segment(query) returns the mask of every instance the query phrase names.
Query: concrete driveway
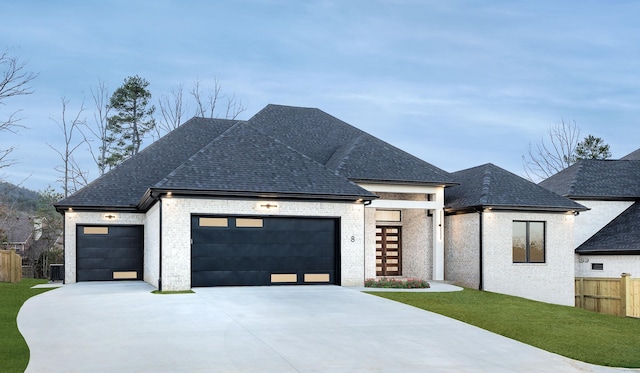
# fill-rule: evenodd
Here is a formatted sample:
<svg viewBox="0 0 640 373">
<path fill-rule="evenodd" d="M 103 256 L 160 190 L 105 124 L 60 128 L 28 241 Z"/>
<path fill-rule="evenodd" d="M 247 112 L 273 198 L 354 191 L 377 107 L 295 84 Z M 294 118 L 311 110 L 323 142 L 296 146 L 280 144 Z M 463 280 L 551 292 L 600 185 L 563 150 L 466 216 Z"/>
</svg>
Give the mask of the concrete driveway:
<svg viewBox="0 0 640 373">
<path fill-rule="evenodd" d="M 602 372 L 619 370 L 594 366 L 570 360 L 436 314 L 339 286 L 230 287 L 196 289 L 196 294 L 154 295 L 151 286 L 143 282 L 72 283 L 29 299 L 18 313 L 18 325 L 30 348 L 32 355 L 26 372 L 492 372 Z"/>
</svg>

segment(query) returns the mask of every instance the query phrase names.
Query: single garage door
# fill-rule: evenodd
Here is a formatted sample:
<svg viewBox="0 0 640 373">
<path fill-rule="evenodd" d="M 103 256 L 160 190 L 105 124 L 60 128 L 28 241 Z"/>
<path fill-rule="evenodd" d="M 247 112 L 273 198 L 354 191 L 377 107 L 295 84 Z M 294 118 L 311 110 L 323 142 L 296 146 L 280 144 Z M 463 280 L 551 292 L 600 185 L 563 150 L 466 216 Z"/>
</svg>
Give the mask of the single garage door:
<svg viewBox="0 0 640 373">
<path fill-rule="evenodd" d="M 338 219 L 320 218 L 255 217 L 192 216 L 192 248 L 191 253 L 192 287 L 213 286 L 299 284 L 339 284 L 339 248 L 337 236 L 339 229 Z"/>
<path fill-rule="evenodd" d="M 77 259 L 76 263 L 77 281 L 99 281 L 122 280 L 142 280 L 143 260 L 143 240 L 144 230 L 143 226 L 125 226 L 109 225 L 107 226 L 77 226 Z"/>
</svg>

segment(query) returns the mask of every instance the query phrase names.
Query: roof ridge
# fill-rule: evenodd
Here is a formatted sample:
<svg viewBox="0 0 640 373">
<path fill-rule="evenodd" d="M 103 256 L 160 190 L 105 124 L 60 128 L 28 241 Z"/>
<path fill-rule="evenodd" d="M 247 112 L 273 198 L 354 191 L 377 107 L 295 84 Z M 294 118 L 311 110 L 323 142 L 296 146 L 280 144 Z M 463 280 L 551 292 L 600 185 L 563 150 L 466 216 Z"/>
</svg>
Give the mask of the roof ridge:
<svg viewBox="0 0 640 373">
<path fill-rule="evenodd" d="M 294 148 L 285 142 L 275 137 L 268 134 L 261 130 L 256 126 L 248 122 L 247 121 L 247 125 L 258 132 L 278 143 L 284 145 L 288 149 L 292 151 L 306 159 L 320 166 L 324 169 L 329 173 L 333 174 L 345 180 L 352 185 L 361 187 L 355 183 L 348 178 L 337 173 L 331 170 L 324 165 L 309 156 Z"/>
<path fill-rule="evenodd" d="M 480 198 L 480 202 L 484 204 L 488 204 L 489 203 L 492 178 L 492 172 L 490 163 L 484 165 L 485 169 L 484 170 L 482 181 Z"/>
<path fill-rule="evenodd" d="M 154 185 L 158 185 L 163 183 L 175 175 L 178 171 L 180 169 L 197 157 L 201 153 L 213 143 L 219 139 L 223 137 L 230 131 L 234 128 L 241 125 L 247 122 L 243 121 L 236 121 L 236 123 L 231 126 L 224 131 L 219 135 L 213 139 L 204 146 L 202 147 L 170 172 L 163 178 L 154 183 Z M 204 118 L 207 119 L 215 119 L 213 118 Z"/>
<path fill-rule="evenodd" d="M 569 190 L 567 191 L 567 195 L 573 195 L 579 183 L 578 184 L 578 179 L 581 178 L 583 167 L 585 163 L 580 161 L 575 164 L 576 170 L 575 176 L 576 175 L 569 186 Z"/>
</svg>

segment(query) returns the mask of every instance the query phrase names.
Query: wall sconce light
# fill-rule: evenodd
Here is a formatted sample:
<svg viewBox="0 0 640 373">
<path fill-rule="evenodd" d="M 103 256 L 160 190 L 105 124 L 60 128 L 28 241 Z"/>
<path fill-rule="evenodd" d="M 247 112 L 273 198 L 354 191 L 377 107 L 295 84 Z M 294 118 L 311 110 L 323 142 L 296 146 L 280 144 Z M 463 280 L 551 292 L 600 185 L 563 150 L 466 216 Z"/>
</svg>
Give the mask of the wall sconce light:
<svg viewBox="0 0 640 373">
<path fill-rule="evenodd" d="M 103 218 L 107 220 L 114 220 L 118 218 L 119 217 L 115 214 L 109 213 L 103 215 Z"/>
<path fill-rule="evenodd" d="M 269 211 L 274 211 L 278 209 L 279 209 L 279 204 L 275 202 L 260 202 L 256 205 L 256 209 L 258 210 Z"/>
</svg>

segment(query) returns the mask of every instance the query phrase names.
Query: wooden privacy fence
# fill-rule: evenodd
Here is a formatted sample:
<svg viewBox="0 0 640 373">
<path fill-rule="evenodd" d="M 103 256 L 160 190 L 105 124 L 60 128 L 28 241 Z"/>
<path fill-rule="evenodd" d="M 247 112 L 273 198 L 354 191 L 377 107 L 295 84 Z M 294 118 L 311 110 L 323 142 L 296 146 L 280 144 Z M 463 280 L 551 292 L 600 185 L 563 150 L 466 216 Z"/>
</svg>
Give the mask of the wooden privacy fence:
<svg viewBox="0 0 640 373">
<path fill-rule="evenodd" d="M 22 275 L 22 258 L 12 250 L 0 250 L 0 282 L 7 282 L 16 283 L 21 281 Z"/>
<path fill-rule="evenodd" d="M 580 277 L 575 279 L 575 307 L 582 308 L 591 311 L 619 316 L 640 318 L 640 278 L 633 278 L 628 274 L 622 274 L 621 278 L 598 278 Z"/>
</svg>

